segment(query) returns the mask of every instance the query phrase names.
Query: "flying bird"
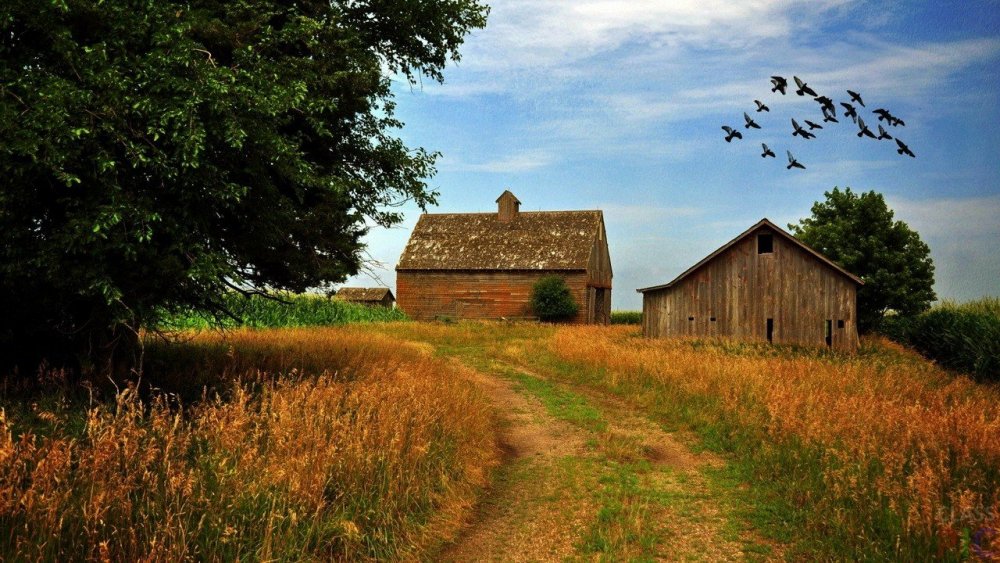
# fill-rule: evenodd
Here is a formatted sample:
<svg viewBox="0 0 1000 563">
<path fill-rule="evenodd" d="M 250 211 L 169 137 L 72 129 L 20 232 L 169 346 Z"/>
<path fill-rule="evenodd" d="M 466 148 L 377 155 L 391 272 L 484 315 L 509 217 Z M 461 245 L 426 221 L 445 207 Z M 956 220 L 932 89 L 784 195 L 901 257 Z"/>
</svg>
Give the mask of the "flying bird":
<svg viewBox="0 0 1000 563">
<path fill-rule="evenodd" d="M 894 138 L 886 132 L 882 125 L 878 125 L 878 129 L 879 133 L 877 139 L 880 140 L 885 140 L 883 139 L 890 140 Z"/>
<path fill-rule="evenodd" d="M 793 128 L 793 136 L 802 136 L 803 139 L 815 138 L 815 135 L 801 128 L 794 118 L 791 121 Z"/>
<path fill-rule="evenodd" d="M 780 76 L 771 76 L 771 82 L 774 86 L 771 90 L 771 92 L 779 91 L 782 95 L 786 94 L 787 83 L 788 84 L 786 79 Z"/>
<path fill-rule="evenodd" d="M 789 170 L 794 167 L 802 169 L 805 169 L 806 167 L 797 161 L 794 157 L 790 151 L 786 151 L 788 156 L 789 164 L 785 167 Z"/>
<path fill-rule="evenodd" d="M 899 126 L 905 126 L 905 122 L 903 120 L 893 116 L 890 120 L 889 124 L 894 127 L 898 125 Z"/>
<path fill-rule="evenodd" d="M 762 144 L 763 151 L 761 155 L 761 157 L 765 158 L 769 156 L 775 158 L 777 158 L 776 157 L 775 153 L 764 143 L 760 143 Z"/>
<path fill-rule="evenodd" d="M 722 126 L 722 129 L 727 132 L 726 143 L 731 142 L 733 138 L 737 138 L 742 139 L 742 134 L 738 131 L 728 126 Z"/>
<path fill-rule="evenodd" d="M 828 97 L 824 96 L 819 96 L 813 99 L 820 104 L 824 111 L 832 111 L 835 115 L 835 107 L 833 103 L 833 100 Z"/>
<path fill-rule="evenodd" d="M 804 120 L 804 123 L 808 126 L 810 131 L 817 129 L 822 129 L 824 128 L 820 125 L 815 123 L 809 120 Z"/>
<path fill-rule="evenodd" d="M 861 117 L 858 117 L 857 122 L 860 129 L 857 135 L 859 138 L 863 136 L 867 136 L 871 138 L 875 139 L 876 137 L 869 129 Z"/>
<path fill-rule="evenodd" d="M 749 115 L 745 112 L 744 111 L 744 115 L 746 123 L 745 127 L 748 129 L 752 128 L 761 129 L 761 128 L 757 123 L 753 121 Z"/>
<path fill-rule="evenodd" d="M 874 114 L 878 115 L 878 121 L 882 121 L 884 120 L 890 123 L 892 122 L 893 118 L 891 114 L 887 109 L 879 108 L 872 111 Z"/>
<path fill-rule="evenodd" d="M 817 97 L 818 95 L 815 91 L 810 88 L 806 83 L 802 81 L 795 75 L 793 78 L 799 89 L 795 92 L 800 96 L 809 95 L 813 97 Z"/>
<path fill-rule="evenodd" d="M 831 114 L 827 112 L 824 109 L 823 113 L 824 117 L 823 121 L 828 122 L 839 123 L 839 121 L 833 116 L 836 114 Z"/>
<path fill-rule="evenodd" d="M 845 109 L 844 115 L 847 117 L 851 117 L 856 124 L 858 118 L 855 107 L 849 103 L 842 102 L 840 103 Z"/>
<path fill-rule="evenodd" d="M 768 107 L 759 100 L 754 100 L 754 101 L 757 106 L 757 112 L 768 112 L 770 111 Z"/>
<path fill-rule="evenodd" d="M 915 154 L 911 151 L 907 145 L 897 138 L 895 140 L 898 146 L 897 153 L 901 155 L 905 154 L 911 157 L 915 158 Z"/>
<path fill-rule="evenodd" d="M 865 105 L 859 93 L 849 90 L 846 91 L 850 96 L 852 102 L 855 102 L 864 107 Z"/>
</svg>

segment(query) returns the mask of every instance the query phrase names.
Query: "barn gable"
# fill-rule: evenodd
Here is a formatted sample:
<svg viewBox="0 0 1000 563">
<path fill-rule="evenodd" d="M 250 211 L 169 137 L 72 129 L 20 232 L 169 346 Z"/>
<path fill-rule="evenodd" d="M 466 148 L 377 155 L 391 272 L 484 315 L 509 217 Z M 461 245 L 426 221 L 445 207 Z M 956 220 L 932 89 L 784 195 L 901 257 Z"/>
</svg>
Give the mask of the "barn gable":
<svg viewBox="0 0 1000 563">
<path fill-rule="evenodd" d="M 752 234 L 756 233 L 762 228 L 766 228 L 799 248 L 820 262 L 859 285 L 864 285 L 863 280 L 843 268 L 831 260 L 810 247 L 782 229 L 766 218 L 765 218 L 748 229 L 683 272 L 670 282 L 660 285 L 635 290 L 640 293 L 671 287 L 680 282 Z"/>
</svg>

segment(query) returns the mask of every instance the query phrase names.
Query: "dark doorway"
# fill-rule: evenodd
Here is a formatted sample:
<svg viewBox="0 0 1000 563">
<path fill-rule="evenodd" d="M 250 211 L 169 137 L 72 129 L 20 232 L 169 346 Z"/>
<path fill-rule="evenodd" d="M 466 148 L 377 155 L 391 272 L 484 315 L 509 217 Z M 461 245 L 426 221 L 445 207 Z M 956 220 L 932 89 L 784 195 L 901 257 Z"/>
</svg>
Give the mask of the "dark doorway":
<svg viewBox="0 0 1000 563">
<path fill-rule="evenodd" d="M 773 342 L 773 333 L 774 323 L 772 318 L 768 318 L 766 322 L 766 336 L 768 344 Z"/>
<path fill-rule="evenodd" d="M 595 288 L 594 301 L 594 322 L 598 324 L 610 324 L 610 300 L 606 298 L 609 290 L 602 288 Z"/>
<path fill-rule="evenodd" d="M 828 347 L 832 346 L 832 320 L 825 320 L 824 330 L 824 334 L 825 342 Z"/>
</svg>

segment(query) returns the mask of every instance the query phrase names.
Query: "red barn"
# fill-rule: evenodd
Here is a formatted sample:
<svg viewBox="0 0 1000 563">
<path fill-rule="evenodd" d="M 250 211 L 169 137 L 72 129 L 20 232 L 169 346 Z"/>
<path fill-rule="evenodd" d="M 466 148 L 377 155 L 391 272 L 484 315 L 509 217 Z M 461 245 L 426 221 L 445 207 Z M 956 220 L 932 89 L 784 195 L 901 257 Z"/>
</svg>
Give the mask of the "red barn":
<svg viewBox="0 0 1000 563">
<path fill-rule="evenodd" d="M 397 265 L 397 306 L 413 319 L 426 320 L 441 317 L 471 319 L 534 318 L 529 304 L 532 287 L 542 276 L 556 274 L 563 278 L 580 308 L 574 322 L 607 324 L 610 320 L 612 272 L 602 211 L 565 211 L 521 212 L 519 200 L 508 190 L 497 199 L 498 211 L 493 213 L 422 214 Z"/>
</svg>

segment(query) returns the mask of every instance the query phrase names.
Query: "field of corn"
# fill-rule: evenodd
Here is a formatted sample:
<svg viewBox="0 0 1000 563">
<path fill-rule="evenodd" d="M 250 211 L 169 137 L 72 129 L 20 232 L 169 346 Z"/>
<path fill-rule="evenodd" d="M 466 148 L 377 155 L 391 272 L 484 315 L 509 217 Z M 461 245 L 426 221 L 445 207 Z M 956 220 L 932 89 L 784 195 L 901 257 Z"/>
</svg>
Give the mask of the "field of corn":
<svg viewBox="0 0 1000 563">
<path fill-rule="evenodd" d="M 177 343 L 148 338 L 142 386 L 123 389 L 111 400 L 60 384 L 56 373 L 31 389 L 3 388 L 0 406 L 0 559 L 108 558 L 113 559 L 402 559 L 433 555 L 437 546 L 455 536 L 499 461 L 491 405 L 449 355 L 462 359 L 469 353 L 518 365 L 559 385 L 614 396 L 667 428 L 691 431 L 699 447 L 718 452 L 728 461 L 715 477 L 737 497 L 740 517 L 794 560 L 999 560 L 1000 550 L 1000 390 L 945 371 L 885 339 L 867 340 L 857 355 L 721 341 L 642 339 L 636 326 L 589 327 L 502 323 L 424 323 L 404 322 L 326 328 L 184 333 Z"/>
<path fill-rule="evenodd" d="M 912 318 L 890 317 L 883 323 L 882 331 L 894 339 L 914 348 L 922 354 L 946 367 L 969 374 L 978 380 L 986 382 L 1000 382 L 1000 298 L 988 297 L 962 304 L 945 301 L 935 306 L 930 310 Z"/>
<path fill-rule="evenodd" d="M 226 328 L 245 327 L 261 328 L 323 326 L 333 326 L 354 323 L 399 321 L 407 319 L 401 310 L 393 308 L 373 307 L 337 300 L 326 295 L 277 293 L 266 296 L 257 294 L 246 296 L 236 292 L 230 292 L 224 296 L 225 306 L 232 315 L 221 315 L 217 318 L 202 313 L 182 312 L 164 315 L 159 328 L 170 330 L 205 329 L 221 326 Z"/>
</svg>

